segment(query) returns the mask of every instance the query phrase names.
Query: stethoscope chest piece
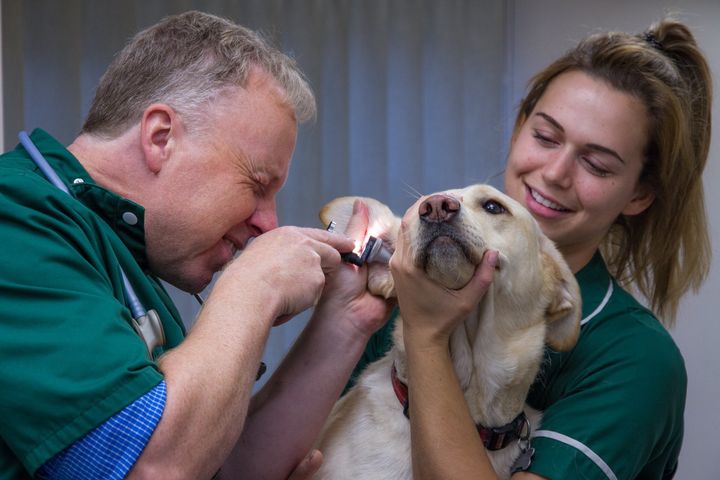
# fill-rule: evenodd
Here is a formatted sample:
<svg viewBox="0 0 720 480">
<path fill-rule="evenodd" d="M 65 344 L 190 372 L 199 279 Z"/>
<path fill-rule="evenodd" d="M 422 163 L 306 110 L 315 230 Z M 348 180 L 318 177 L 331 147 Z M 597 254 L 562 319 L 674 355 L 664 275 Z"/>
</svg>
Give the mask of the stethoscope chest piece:
<svg viewBox="0 0 720 480">
<path fill-rule="evenodd" d="M 132 324 L 135 330 L 145 343 L 150 357 L 153 358 L 153 350 L 157 347 L 165 344 L 165 337 L 163 327 L 159 316 L 154 309 L 150 309 L 143 315 L 137 318 L 132 318 Z"/>
</svg>

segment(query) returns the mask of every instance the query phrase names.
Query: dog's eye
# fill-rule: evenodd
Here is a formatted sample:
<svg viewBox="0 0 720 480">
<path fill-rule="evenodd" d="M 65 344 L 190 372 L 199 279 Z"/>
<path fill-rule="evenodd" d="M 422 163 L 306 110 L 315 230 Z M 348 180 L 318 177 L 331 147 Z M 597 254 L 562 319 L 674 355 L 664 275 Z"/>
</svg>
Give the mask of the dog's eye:
<svg viewBox="0 0 720 480">
<path fill-rule="evenodd" d="M 504 214 L 506 211 L 505 207 L 501 204 L 493 200 L 487 200 L 482 206 L 484 210 L 493 215 Z"/>
</svg>

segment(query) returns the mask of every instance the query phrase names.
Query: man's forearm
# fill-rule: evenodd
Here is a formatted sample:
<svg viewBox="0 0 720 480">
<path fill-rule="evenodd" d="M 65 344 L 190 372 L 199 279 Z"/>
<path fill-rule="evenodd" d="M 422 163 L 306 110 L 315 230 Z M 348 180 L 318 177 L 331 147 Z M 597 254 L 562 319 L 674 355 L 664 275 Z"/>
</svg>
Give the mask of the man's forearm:
<svg viewBox="0 0 720 480">
<path fill-rule="evenodd" d="M 253 382 L 273 318 L 273 308 L 268 308 L 271 302 L 261 295 L 248 294 L 241 298 L 231 292 L 224 294 L 221 287 L 210 295 L 190 333 L 180 346 L 170 351 L 159 360 L 158 367 L 164 375 L 167 386 L 167 399 L 162 418 L 131 474 L 140 478 L 160 473 L 165 478 L 210 478 L 220 467 L 239 437 L 248 408 Z"/>
<path fill-rule="evenodd" d="M 310 321 L 298 340 L 277 371 L 252 401 L 249 414 L 240 441 L 223 470 L 243 473 L 244 478 L 284 479 L 312 447 L 332 408 L 342 391 L 368 340 L 367 334 L 347 328 L 347 323 L 338 318 L 323 318 L 323 312 L 318 312 Z"/>
</svg>

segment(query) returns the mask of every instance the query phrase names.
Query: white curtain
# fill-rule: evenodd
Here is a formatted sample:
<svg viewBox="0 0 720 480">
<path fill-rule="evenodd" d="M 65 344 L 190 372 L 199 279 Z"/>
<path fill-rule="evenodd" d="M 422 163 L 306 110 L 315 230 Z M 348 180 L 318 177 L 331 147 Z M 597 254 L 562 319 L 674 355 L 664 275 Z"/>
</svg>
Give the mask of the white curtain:
<svg viewBox="0 0 720 480">
<path fill-rule="evenodd" d="M 5 120 L 6 147 L 14 146 L 18 130 L 42 127 L 66 144 L 73 140 L 89 107 L 97 81 L 111 59 L 133 33 L 169 14 L 194 9 L 215 13 L 266 33 L 285 51 L 296 57 L 318 96 L 319 113 L 316 123 L 301 128 L 289 180 L 278 200 L 280 223 L 320 227 L 317 212 L 325 202 L 340 195 L 360 195 L 378 198 L 402 214 L 417 194 L 482 182 L 499 185 L 514 106 L 509 104 L 509 17 L 513 3 L 500 0 L 249 0 L 238 1 L 94 0 L 2 2 Z M 307 314 L 273 330 L 264 357 L 270 369 L 275 368 L 305 323 Z M 191 296 L 171 290 L 187 323 L 191 324 L 198 308 Z"/>
</svg>

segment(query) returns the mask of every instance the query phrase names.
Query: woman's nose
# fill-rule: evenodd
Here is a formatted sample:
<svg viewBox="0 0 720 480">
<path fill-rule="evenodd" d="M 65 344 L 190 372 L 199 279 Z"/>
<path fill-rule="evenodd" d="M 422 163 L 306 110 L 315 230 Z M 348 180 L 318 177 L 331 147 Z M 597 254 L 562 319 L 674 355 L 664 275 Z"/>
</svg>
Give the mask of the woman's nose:
<svg viewBox="0 0 720 480">
<path fill-rule="evenodd" d="M 552 184 L 564 188 L 569 188 L 572 184 L 572 177 L 575 166 L 575 153 L 570 148 L 557 151 L 552 155 L 544 165 L 542 169 L 542 177 L 548 184 Z"/>
</svg>

